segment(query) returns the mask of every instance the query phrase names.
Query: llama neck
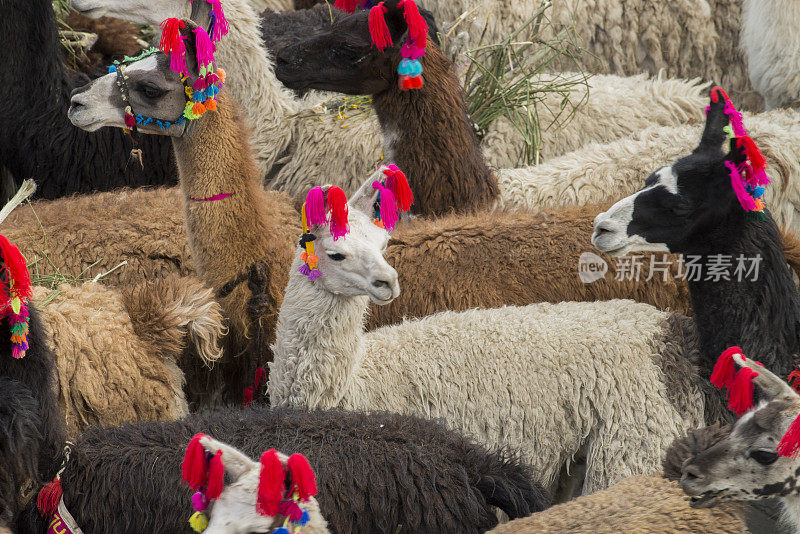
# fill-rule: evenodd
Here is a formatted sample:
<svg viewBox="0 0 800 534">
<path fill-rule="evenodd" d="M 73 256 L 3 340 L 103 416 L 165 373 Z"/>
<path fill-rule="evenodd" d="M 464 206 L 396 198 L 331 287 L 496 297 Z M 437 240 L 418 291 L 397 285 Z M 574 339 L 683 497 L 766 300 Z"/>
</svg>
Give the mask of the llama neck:
<svg viewBox="0 0 800 534">
<path fill-rule="evenodd" d="M 332 294 L 297 271 L 301 262 L 297 258 L 292 267 L 282 306 L 280 310 L 273 354 L 274 359 L 270 366 L 269 392 L 272 406 L 286 406 L 309 409 L 331 408 L 339 405 L 348 394 L 352 385 L 352 378 L 361 360 L 363 337 L 363 322 L 369 299 L 365 296 L 353 297 Z M 294 383 L 303 383 L 295 388 Z"/>
<path fill-rule="evenodd" d="M 485 162 L 466 110 L 463 91 L 451 68 L 450 64 L 435 44 L 430 43 L 423 61 L 425 85 L 420 90 L 400 91 L 395 78 L 390 83 L 390 89 L 374 96 L 374 105 L 382 130 L 388 158 L 399 166 L 408 177 L 415 199 L 412 211 L 425 216 L 441 215 L 450 211 L 465 212 L 488 207 L 499 194 L 496 179 Z"/>
<path fill-rule="evenodd" d="M 695 320 L 699 331 L 701 348 L 706 359 L 702 367 L 707 374 L 721 352 L 730 346 L 739 345 L 746 355 L 765 364 L 775 373 L 785 377 L 794 365 L 794 356 L 800 353 L 798 322 L 800 303 L 782 248 L 782 238 L 774 220 L 754 221 L 746 218 L 743 213 L 736 213 L 732 218 L 703 238 L 703 248 L 687 253 L 701 256 L 699 263 L 704 265 L 702 281 L 690 281 L 689 285 Z M 707 281 L 707 265 L 714 262 L 718 253 L 728 257 L 732 264 L 730 281 Z M 745 258 L 760 258 L 756 280 L 746 276 L 740 281 L 733 275 L 739 255 Z"/>
<path fill-rule="evenodd" d="M 246 0 L 229 0 L 223 6 L 230 26 L 228 35 L 220 42 L 216 57 L 219 65 L 227 70 L 229 91 L 243 110 L 246 124 L 254 134 L 251 140 L 256 162 L 262 178 L 268 174 L 277 159 L 291 142 L 292 122 L 286 118 L 297 111 L 297 103 L 292 94 L 275 76 L 273 59 L 263 46 L 260 31 L 260 19 Z"/>
<path fill-rule="evenodd" d="M 228 282 L 246 271 L 256 260 L 267 257 L 269 250 L 268 241 L 272 228 L 267 227 L 269 219 L 263 210 L 266 203 L 256 167 L 248 153 L 249 143 L 246 130 L 235 107 L 235 102 L 223 90 L 218 99 L 218 111 L 206 113 L 202 118 L 192 122 L 183 136 L 173 139 L 185 214 L 187 235 L 194 264 L 201 276 L 217 291 Z"/>
</svg>

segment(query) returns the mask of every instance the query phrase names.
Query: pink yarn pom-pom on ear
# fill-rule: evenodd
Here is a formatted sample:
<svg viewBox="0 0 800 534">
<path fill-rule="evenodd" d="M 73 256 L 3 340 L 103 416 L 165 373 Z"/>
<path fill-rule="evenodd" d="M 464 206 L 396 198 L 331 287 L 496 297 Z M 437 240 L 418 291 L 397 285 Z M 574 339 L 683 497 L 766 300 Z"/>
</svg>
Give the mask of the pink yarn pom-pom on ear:
<svg viewBox="0 0 800 534">
<path fill-rule="evenodd" d="M 404 19 L 408 28 L 408 39 L 416 46 L 424 49 L 426 46 L 428 27 L 427 23 L 419 12 L 417 4 L 412 0 L 402 0 L 398 3 L 398 7 L 402 8 L 404 13 Z"/>
<path fill-rule="evenodd" d="M 379 50 L 383 51 L 388 47 L 393 45 L 391 34 L 389 30 L 384 16 L 387 11 L 384 2 L 380 2 L 369 10 L 368 25 L 371 38 L 373 43 Z"/>
<path fill-rule="evenodd" d="M 201 26 L 192 31 L 195 33 L 195 41 L 197 53 L 197 58 L 198 66 L 206 66 L 211 65 L 214 61 L 214 57 L 215 47 L 207 33 Z"/>
<path fill-rule="evenodd" d="M 777 451 L 780 456 L 788 457 L 794 459 L 798 458 L 798 453 L 800 453 L 800 415 L 798 415 L 792 422 L 779 443 Z"/>
<path fill-rule="evenodd" d="M 739 170 L 733 162 L 725 161 L 726 166 L 730 172 L 731 184 L 735 194 L 742 208 L 746 211 L 752 211 L 756 209 L 756 204 L 753 198 L 749 195 L 747 193 L 744 187 L 744 179 Z"/>
<path fill-rule="evenodd" d="M 283 498 L 285 490 L 284 483 L 285 473 L 283 465 L 275 449 L 270 449 L 262 454 L 260 461 L 261 467 L 257 492 L 256 510 L 260 515 L 273 516 L 277 515 L 280 503 Z"/>
<path fill-rule="evenodd" d="M 396 202 L 394 196 L 391 191 L 378 181 L 374 181 L 372 187 L 380 192 L 380 204 L 379 208 L 380 220 L 384 228 L 388 231 L 392 231 L 398 219 L 398 211 Z"/>
<path fill-rule="evenodd" d="M 327 222 L 325 205 L 324 193 L 321 187 L 314 187 L 308 193 L 305 201 L 307 222 L 310 228 L 311 227 L 325 224 Z"/>
<path fill-rule="evenodd" d="M 213 42 L 216 43 L 229 32 L 229 24 L 224 14 L 220 0 L 206 0 L 212 7 L 212 12 L 214 21 L 213 24 L 212 35 L 211 37 Z"/>
</svg>

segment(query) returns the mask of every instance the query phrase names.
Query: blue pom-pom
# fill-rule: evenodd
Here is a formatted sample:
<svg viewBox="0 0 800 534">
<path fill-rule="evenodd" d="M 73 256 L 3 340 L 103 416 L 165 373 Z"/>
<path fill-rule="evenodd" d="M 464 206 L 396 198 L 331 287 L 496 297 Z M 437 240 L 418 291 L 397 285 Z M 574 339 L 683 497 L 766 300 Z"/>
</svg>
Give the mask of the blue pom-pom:
<svg viewBox="0 0 800 534">
<path fill-rule="evenodd" d="M 398 66 L 398 74 L 407 76 L 414 77 L 421 75 L 423 71 L 422 65 L 418 60 L 414 59 L 406 59 L 401 60 Z"/>
<path fill-rule="evenodd" d="M 207 97 L 212 98 L 218 94 L 220 90 L 219 89 L 219 88 L 214 85 L 210 85 L 205 91 Z"/>
<path fill-rule="evenodd" d="M 765 189 L 765 188 L 761 186 L 757 186 L 759 187 L 755 187 L 753 192 L 752 195 L 754 198 L 759 198 L 764 195 Z"/>
<path fill-rule="evenodd" d="M 272 534 L 291 534 L 291 533 L 287 528 L 282 526 L 274 530 Z"/>
<path fill-rule="evenodd" d="M 116 72 L 117 69 L 115 65 L 110 65 L 108 71 L 109 73 L 113 73 Z"/>
<path fill-rule="evenodd" d="M 304 526 L 305 525 L 310 521 L 310 517 L 307 510 L 304 509 L 301 517 L 297 522 L 300 526 Z"/>
</svg>

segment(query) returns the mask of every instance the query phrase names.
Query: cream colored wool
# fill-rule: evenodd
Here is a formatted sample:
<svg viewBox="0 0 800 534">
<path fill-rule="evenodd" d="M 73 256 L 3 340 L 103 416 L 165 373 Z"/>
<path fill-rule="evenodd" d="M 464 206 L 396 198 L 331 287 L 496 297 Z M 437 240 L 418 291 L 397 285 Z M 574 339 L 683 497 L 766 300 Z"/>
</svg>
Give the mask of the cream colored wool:
<svg viewBox="0 0 800 534">
<path fill-rule="evenodd" d="M 117 425 L 132 421 L 172 420 L 188 414 L 188 406 L 182 389 L 184 377 L 176 362 L 187 346 L 185 338 L 190 335 L 204 358 L 209 361 L 220 358 L 219 339 L 224 332 L 221 311 L 209 289 L 196 279 L 172 277 L 124 293 L 91 281 L 79 286 L 61 285 L 55 298 L 45 305 L 38 305 L 50 297 L 51 290 L 38 286 L 34 288 L 32 301 L 39 309 L 49 346 L 57 358 L 60 405 L 66 418 L 68 435 L 74 436 L 89 424 Z M 130 304 L 136 304 L 141 309 L 162 309 L 160 320 L 154 321 L 153 315 L 135 313 Z"/>
<path fill-rule="evenodd" d="M 760 99 L 754 98 L 743 58 L 736 46 L 741 20 L 740 8 L 736 0 L 697 0 L 654 2 L 638 0 L 562 0 L 554 2 L 547 15 L 554 23 L 544 37 L 550 36 L 558 29 L 573 23 L 580 38 L 579 44 L 589 52 L 582 57 L 589 72 L 624 75 L 632 75 L 644 72 L 654 75 L 664 70 L 669 77 L 700 78 L 716 81 L 728 89 L 736 101 L 750 109 L 760 109 Z M 475 9 L 465 29 L 469 35 L 468 48 L 500 41 L 530 18 L 541 3 L 500 0 L 422 0 L 420 4 L 432 11 L 441 27 L 446 28 L 464 12 Z M 481 43 L 484 27 L 486 32 Z"/>
<path fill-rule="evenodd" d="M 279 317 L 269 388 L 272 405 L 307 409 L 330 408 L 385 410 L 444 419 L 449 426 L 491 447 L 507 447 L 520 451 L 544 485 L 552 484 L 563 465 L 588 443 L 585 493 L 597 491 L 630 476 L 657 472 L 665 449 L 688 429 L 703 424 L 706 413 L 698 378 L 690 363 L 698 356 L 692 320 L 631 301 L 615 300 L 599 303 L 562 303 L 459 312 L 446 312 L 363 333 L 363 318 L 368 298 L 333 295 L 298 273 L 299 259 L 294 263 Z"/>
<path fill-rule="evenodd" d="M 744 0 L 742 4 L 742 27 L 740 37 L 740 46 L 747 60 L 749 77 L 754 87 L 764 98 L 768 109 L 779 107 L 794 106 L 800 105 L 800 3 L 795 0 Z"/>
<path fill-rule="evenodd" d="M 258 14 L 262 13 L 266 9 L 270 9 L 276 11 L 294 11 L 294 4 L 293 0 L 249 0 L 249 2 L 254 11 Z"/>
<path fill-rule="evenodd" d="M 711 508 L 695 509 L 690 507 L 688 498 L 677 483 L 656 475 L 632 477 L 602 491 L 579 497 L 572 501 L 552 507 L 547 510 L 503 524 L 490 531 L 491 534 L 614 534 L 625 533 L 648 534 L 680 533 L 729 534 L 749 532 L 744 521 L 742 505 L 728 503 Z"/>
<path fill-rule="evenodd" d="M 498 182 L 502 192 L 498 207 L 514 209 L 541 209 L 561 206 L 597 203 L 631 194 L 640 188 L 644 178 L 660 166 L 667 165 L 693 150 L 702 129 L 701 124 L 687 126 L 650 128 L 636 135 L 606 144 L 593 143 L 574 152 L 535 167 L 502 170 L 498 172 Z M 766 158 L 769 167 L 767 172 L 773 182 L 766 190 L 766 203 L 777 223 L 796 231 L 800 230 L 800 113 L 792 110 L 777 110 L 756 115 L 745 115 L 744 124 Z"/>
<path fill-rule="evenodd" d="M 670 79 L 660 76 L 651 78 L 645 75 L 623 77 L 612 75 L 596 75 L 589 79 L 588 98 L 565 125 L 550 127 L 559 112 L 561 97 L 551 93 L 546 96 L 544 102 L 537 107 L 541 126 L 545 131 L 540 149 L 541 158 L 545 162 L 553 158 L 578 149 L 591 142 L 610 142 L 654 126 L 674 126 L 705 123 L 704 110 L 707 104 L 707 85 L 695 80 Z M 500 118 L 491 124 L 482 143 L 484 155 L 491 167 L 501 169 L 517 167 L 525 163 L 523 137 L 508 119 Z M 582 92 L 578 91 L 570 97 L 573 102 L 578 103 L 585 97 L 586 91 L 584 87 Z"/>
</svg>

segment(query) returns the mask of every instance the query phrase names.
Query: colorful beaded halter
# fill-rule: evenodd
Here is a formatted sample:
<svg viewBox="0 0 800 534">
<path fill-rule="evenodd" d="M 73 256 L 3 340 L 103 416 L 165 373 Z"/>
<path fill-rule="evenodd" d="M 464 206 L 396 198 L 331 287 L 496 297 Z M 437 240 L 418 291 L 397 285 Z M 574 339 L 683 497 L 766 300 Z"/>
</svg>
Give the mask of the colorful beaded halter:
<svg viewBox="0 0 800 534">
<path fill-rule="evenodd" d="M 736 110 L 726 92 L 717 86 L 711 90 L 711 98 L 714 103 L 718 102 L 719 94 L 725 99 L 724 113 L 729 117 L 730 125 L 725 127 L 732 145 L 737 149 L 742 150 L 746 157 L 745 161 L 737 165 L 730 161 L 724 162 L 730 173 L 732 187 L 740 204 L 749 217 L 758 220 L 765 219 L 763 196 L 765 191 L 765 186 L 771 182 L 766 173 L 767 164 L 763 155 L 744 127 L 741 113 Z"/>
<path fill-rule="evenodd" d="M 22 359 L 28 349 L 29 317 L 29 311 L 28 307 L 31 294 L 31 283 L 25 259 L 16 246 L 9 242 L 5 236 L 0 235 L 0 255 L 2 255 L 2 264 L 0 268 L 0 318 L 8 319 L 10 327 L 12 348 L 12 357 L 16 359 Z"/>
<path fill-rule="evenodd" d="M 419 58 L 424 56 L 427 43 L 428 26 L 425 20 L 421 15 L 414 0 L 402 0 L 397 3 L 397 8 L 403 9 L 403 16 L 408 28 L 406 40 L 402 46 L 400 52 L 402 59 L 398 66 L 399 79 L 398 83 L 400 90 L 419 89 L 424 86 L 423 68 Z M 336 0 L 333 6 L 348 13 L 353 13 L 357 9 L 369 9 L 368 24 L 372 41 L 375 46 L 382 51 L 393 45 L 392 38 L 385 19 L 385 15 L 388 10 L 383 1 L 373 6 L 371 0 Z"/>
<path fill-rule="evenodd" d="M 198 27 L 192 30 L 195 35 L 196 56 L 199 73 L 197 79 L 191 82 L 186 61 L 185 36 L 180 35 L 180 30 L 185 28 L 185 22 L 174 17 L 161 22 L 162 34 L 159 48 L 151 48 L 134 57 L 125 57 L 121 60 L 116 61 L 109 68 L 110 73 L 116 72 L 117 76 L 116 82 L 126 106 L 125 111 L 125 123 L 128 129 L 136 132 L 136 127 L 155 123 L 161 130 L 174 126 L 183 124 L 184 120 L 195 120 L 207 111 L 216 110 L 216 97 L 225 79 L 225 72 L 221 69 L 214 69 L 214 44 L 205 29 Z M 170 120 L 145 116 L 133 110 L 128 88 L 128 77 L 125 71 L 127 65 L 153 55 L 161 51 L 170 58 L 170 68 L 181 76 L 187 102 L 183 112 L 178 118 Z M 218 24 L 213 27 L 214 32 L 223 25 Z"/>
</svg>

